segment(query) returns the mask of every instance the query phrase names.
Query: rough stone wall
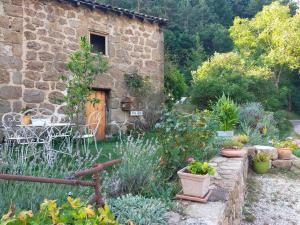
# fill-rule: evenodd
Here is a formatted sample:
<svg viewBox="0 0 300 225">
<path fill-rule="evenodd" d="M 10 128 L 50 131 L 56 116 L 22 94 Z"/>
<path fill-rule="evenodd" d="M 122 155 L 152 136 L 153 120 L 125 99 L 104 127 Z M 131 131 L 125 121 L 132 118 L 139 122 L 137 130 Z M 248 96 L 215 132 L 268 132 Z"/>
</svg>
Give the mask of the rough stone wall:
<svg viewBox="0 0 300 225">
<path fill-rule="evenodd" d="M 216 174 L 211 179 L 211 185 L 212 193 L 207 204 L 185 201 L 177 201 L 177 210 L 181 213 L 170 212 L 166 215 L 169 225 L 190 225 L 194 224 L 205 225 L 240 225 L 242 218 L 242 207 L 244 203 L 244 199 L 246 188 L 246 183 L 248 171 L 248 158 L 246 153 L 243 158 L 227 158 L 219 156 L 214 158 L 210 161 L 210 165 L 216 169 Z"/>
<path fill-rule="evenodd" d="M 0 3 L 0 120 L 2 114 L 12 111 L 19 111 L 22 107 L 23 86 L 22 82 L 22 73 L 23 63 L 22 59 L 23 51 L 23 15 L 22 0 L 1 0 Z"/>
<path fill-rule="evenodd" d="M 245 154 L 243 158 L 231 158 L 217 157 L 212 160 L 211 164 L 217 168 L 217 174 L 213 177 L 211 182 L 214 187 L 215 192 L 210 200 L 220 201 L 220 200 L 225 202 L 224 210 L 222 215 L 219 219 L 218 225 L 240 225 L 242 218 L 242 209 L 244 202 L 249 163 L 247 154 Z"/>
<path fill-rule="evenodd" d="M 109 62 L 109 68 L 106 74 L 98 77 L 93 84 L 95 88 L 110 90 L 109 105 L 111 116 L 111 120 L 121 122 L 129 118 L 128 112 L 123 112 L 120 107 L 120 100 L 124 97 L 130 95 L 124 81 L 123 74 L 136 72 L 144 76 L 150 77 L 153 96 L 159 96 L 163 88 L 163 34 L 160 27 L 154 23 L 145 22 L 109 13 L 105 13 L 98 10 L 91 10 L 83 6 L 78 7 L 67 3 L 63 3 L 53 0 L 0 0 L 0 109 L 0 113 L 12 111 L 19 111 L 23 107 L 41 106 L 53 110 L 58 114 L 63 113 L 63 106 L 57 104 L 56 97 L 62 96 L 65 91 L 65 85 L 59 81 L 59 76 L 66 72 L 66 62 L 70 53 L 78 49 L 80 36 L 89 36 L 90 32 L 94 32 L 107 35 L 108 41 L 108 49 L 107 58 Z M 135 109 L 143 110 L 160 104 L 161 98 L 149 98 L 155 101 L 135 101 Z M 139 96 L 131 96 L 134 99 Z"/>
</svg>

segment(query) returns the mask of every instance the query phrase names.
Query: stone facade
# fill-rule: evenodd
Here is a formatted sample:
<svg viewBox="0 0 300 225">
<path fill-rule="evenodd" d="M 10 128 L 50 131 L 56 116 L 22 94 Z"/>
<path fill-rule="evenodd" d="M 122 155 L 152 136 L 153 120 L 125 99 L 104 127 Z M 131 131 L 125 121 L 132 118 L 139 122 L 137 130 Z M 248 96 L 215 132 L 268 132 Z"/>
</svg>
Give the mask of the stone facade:
<svg viewBox="0 0 300 225">
<path fill-rule="evenodd" d="M 129 118 L 129 113 L 121 110 L 120 105 L 121 99 L 126 96 L 131 96 L 134 101 L 134 109 L 145 110 L 158 106 L 162 99 L 154 97 L 161 95 L 163 88 L 163 33 L 159 24 L 135 19 L 109 12 L 104 12 L 97 9 L 93 10 L 84 6 L 76 6 L 65 1 L 45 0 L 0 0 L 0 115 L 7 112 L 14 111 L 19 112 L 21 108 L 27 106 L 31 107 L 40 106 L 53 110 L 58 114 L 63 113 L 62 106 L 51 100 L 51 96 L 59 96 L 65 93 L 65 86 L 59 79 L 60 74 L 66 73 L 66 63 L 71 52 L 77 50 L 79 46 L 79 40 L 81 36 L 89 36 L 91 32 L 105 35 L 107 42 L 107 58 L 109 62 L 109 70 L 103 75 L 98 77 L 94 83 L 94 88 L 107 90 L 109 111 L 111 121 L 121 122 Z M 151 85 L 151 96 L 146 100 L 139 101 L 129 92 L 124 82 L 124 74 L 138 73 L 144 76 L 149 76 Z"/>
</svg>

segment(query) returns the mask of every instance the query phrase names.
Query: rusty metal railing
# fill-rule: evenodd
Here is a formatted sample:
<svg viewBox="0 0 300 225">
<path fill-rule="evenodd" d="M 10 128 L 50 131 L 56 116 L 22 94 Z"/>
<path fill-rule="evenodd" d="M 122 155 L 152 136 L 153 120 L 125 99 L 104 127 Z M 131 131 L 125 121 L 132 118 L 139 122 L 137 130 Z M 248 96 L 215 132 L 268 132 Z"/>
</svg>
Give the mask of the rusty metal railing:
<svg viewBox="0 0 300 225">
<path fill-rule="evenodd" d="M 94 194 L 89 202 L 89 204 L 95 204 L 99 208 L 104 206 L 104 202 L 100 190 L 101 186 L 100 179 L 100 173 L 98 173 L 106 168 L 116 164 L 121 163 L 122 160 L 118 159 L 120 160 L 114 160 L 107 162 L 99 164 L 96 164 L 91 168 L 80 171 L 79 171 L 74 174 L 77 179 L 69 179 L 51 178 L 31 176 L 14 175 L 8 174 L 0 174 L 0 180 L 4 180 L 21 181 L 27 182 L 46 183 L 61 184 L 77 186 L 87 186 L 94 187 L 95 194 Z M 92 181 L 85 181 L 79 180 L 79 178 L 87 175 L 91 175 L 92 173 Z"/>
</svg>

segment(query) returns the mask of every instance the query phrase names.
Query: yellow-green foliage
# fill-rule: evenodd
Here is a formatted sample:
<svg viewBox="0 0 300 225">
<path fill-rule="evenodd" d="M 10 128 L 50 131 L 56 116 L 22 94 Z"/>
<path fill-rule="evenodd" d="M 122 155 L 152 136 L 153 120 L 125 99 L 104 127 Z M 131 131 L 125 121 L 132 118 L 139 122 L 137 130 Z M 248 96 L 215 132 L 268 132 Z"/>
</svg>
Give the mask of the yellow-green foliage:
<svg viewBox="0 0 300 225">
<path fill-rule="evenodd" d="M 26 211 L 15 212 L 12 208 L 6 214 L 2 216 L 0 223 L 2 225 L 48 225 L 53 224 L 62 225 L 66 224 L 95 225 L 118 225 L 118 223 L 115 219 L 115 217 L 110 211 L 109 207 L 105 204 L 104 208 L 96 209 L 89 205 L 87 206 L 81 203 L 79 199 L 75 199 L 68 197 L 68 202 L 59 207 L 58 208 L 57 204 L 55 200 L 44 200 L 40 207 L 40 211 L 36 213 L 33 213 L 32 210 Z"/>
<path fill-rule="evenodd" d="M 253 159 L 254 162 L 268 162 L 270 158 L 270 157 L 267 153 L 263 152 L 260 152 L 256 154 L 255 155 Z"/>
<path fill-rule="evenodd" d="M 235 136 L 234 139 L 235 140 L 243 144 L 245 144 L 249 142 L 249 137 L 245 134 L 240 134 L 242 135 Z"/>
<path fill-rule="evenodd" d="M 229 139 L 225 139 L 222 144 L 222 147 L 226 149 L 227 148 L 241 149 L 243 146 L 244 145 L 240 142 L 236 140 Z"/>
<path fill-rule="evenodd" d="M 192 174 L 206 175 L 207 174 L 211 176 L 213 176 L 215 173 L 215 169 L 213 167 L 209 166 L 208 162 L 202 162 L 196 160 L 192 160 L 187 167 L 188 172 L 190 172 Z"/>
<path fill-rule="evenodd" d="M 286 141 L 282 141 L 276 144 L 275 145 L 276 148 L 291 148 L 289 149 L 293 150 L 299 149 L 299 146 L 295 143 L 294 142 L 289 140 L 284 140 Z"/>
</svg>

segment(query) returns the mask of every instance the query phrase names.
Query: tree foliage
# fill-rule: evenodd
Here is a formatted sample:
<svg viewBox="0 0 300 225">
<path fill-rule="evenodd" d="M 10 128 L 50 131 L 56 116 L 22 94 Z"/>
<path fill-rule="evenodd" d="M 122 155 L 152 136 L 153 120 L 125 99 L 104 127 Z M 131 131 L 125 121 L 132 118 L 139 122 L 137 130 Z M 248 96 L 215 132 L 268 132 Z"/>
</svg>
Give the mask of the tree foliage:
<svg viewBox="0 0 300 225">
<path fill-rule="evenodd" d="M 99 2 L 134 10 L 144 13 L 169 19 L 169 21 L 165 29 L 165 46 L 168 54 L 172 60 L 178 63 L 180 71 L 190 80 L 190 69 L 195 61 L 195 57 L 199 59 L 199 55 L 195 54 L 195 51 L 199 51 L 202 56 L 201 61 L 197 60 L 199 64 L 215 52 L 226 52 L 232 50 L 233 45 L 229 33 L 228 29 L 232 24 L 234 17 L 237 16 L 244 18 L 252 17 L 266 5 L 270 4 L 274 0 L 121 0 L 98 0 Z M 291 0 L 284 0 L 286 4 L 290 4 Z"/>
<path fill-rule="evenodd" d="M 210 101 L 215 101 L 223 92 L 238 102 L 256 101 L 260 102 L 268 109 L 277 109 L 287 107 L 291 109 L 292 105 L 296 105 L 291 102 L 296 92 L 293 92 L 296 88 L 298 78 L 294 79 L 295 73 L 299 73 L 300 65 L 300 13 L 293 15 L 290 7 L 279 3 L 275 2 L 270 5 L 264 7 L 262 11 L 258 13 L 251 19 L 237 17 L 234 21 L 233 26 L 229 29 L 234 45 L 235 50 L 228 53 L 217 53 L 207 61 L 203 63 L 193 75 L 193 99 L 195 103 L 203 107 L 207 106 Z"/>
<path fill-rule="evenodd" d="M 192 99 L 195 104 L 202 108 L 208 107 L 220 97 L 221 97 L 223 93 L 232 98 L 235 102 L 240 103 L 257 100 L 267 105 L 271 108 L 276 108 L 279 103 L 277 100 L 272 98 L 272 96 L 276 90 L 272 76 L 272 71 L 266 68 L 255 66 L 249 66 L 249 64 L 246 60 L 242 59 L 238 53 L 232 52 L 228 53 L 217 53 L 207 61 L 202 64 L 193 74 L 193 82 Z M 264 87 L 268 86 L 268 88 Z"/>
</svg>

